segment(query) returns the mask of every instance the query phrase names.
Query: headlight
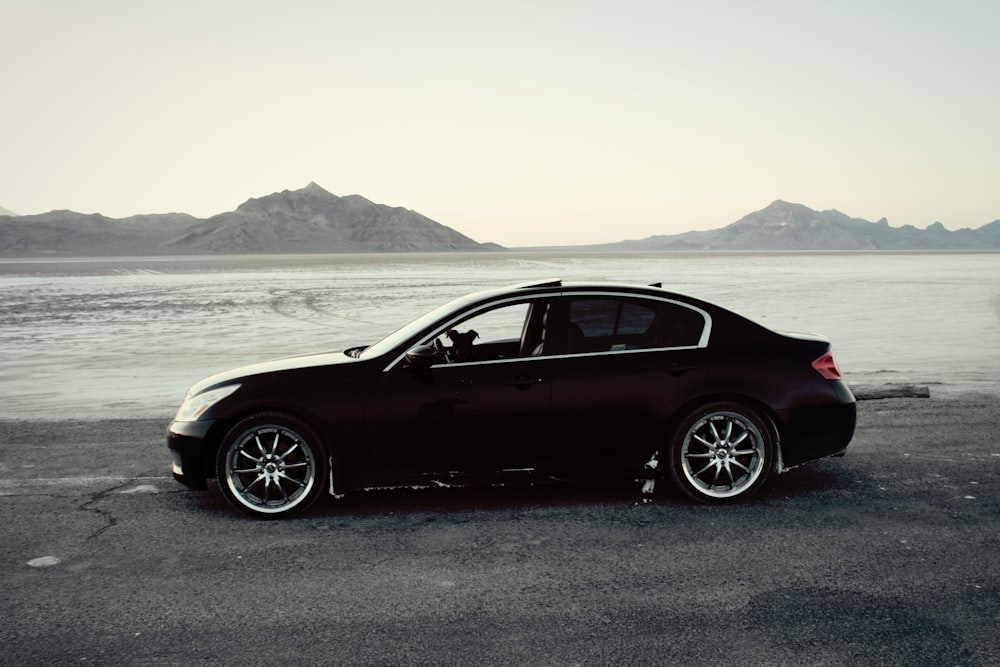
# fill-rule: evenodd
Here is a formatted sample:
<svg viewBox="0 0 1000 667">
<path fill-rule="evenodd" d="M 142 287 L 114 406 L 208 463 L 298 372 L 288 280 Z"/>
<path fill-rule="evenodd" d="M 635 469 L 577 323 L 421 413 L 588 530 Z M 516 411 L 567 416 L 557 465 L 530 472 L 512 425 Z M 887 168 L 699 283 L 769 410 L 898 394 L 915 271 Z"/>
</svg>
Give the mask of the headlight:
<svg viewBox="0 0 1000 667">
<path fill-rule="evenodd" d="M 176 415 L 174 421 L 182 422 L 195 421 L 208 409 L 219 401 L 235 392 L 241 386 L 238 384 L 233 384 L 200 393 L 192 396 L 187 396 Z"/>
</svg>

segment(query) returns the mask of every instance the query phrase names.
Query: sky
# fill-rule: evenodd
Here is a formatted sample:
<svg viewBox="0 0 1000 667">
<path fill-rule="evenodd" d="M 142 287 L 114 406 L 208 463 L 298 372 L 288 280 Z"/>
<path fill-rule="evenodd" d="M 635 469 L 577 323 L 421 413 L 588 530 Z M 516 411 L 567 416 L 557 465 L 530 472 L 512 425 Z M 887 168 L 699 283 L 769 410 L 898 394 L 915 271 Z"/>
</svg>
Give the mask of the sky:
<svg viewBox="0 0 1000 667">
<path fill-rule="evenodd" d="M 22 215 L 65 209 L 121 217 L 142 213 L 186 212 L 202 218 L 234 209 L 248 199 L 316 183 L 336 195 L 359 194 L 377 203 L 412 209 L 482 242 L 514 246 L 599 243 L 722 227 L 779 199 L 897 226 L 979 227 L 1000 218 L 1000 5 L 996 0 L 755 0 L 503 0 L 281 0 L 0 0 L 0 206 Z"/>
</svg>

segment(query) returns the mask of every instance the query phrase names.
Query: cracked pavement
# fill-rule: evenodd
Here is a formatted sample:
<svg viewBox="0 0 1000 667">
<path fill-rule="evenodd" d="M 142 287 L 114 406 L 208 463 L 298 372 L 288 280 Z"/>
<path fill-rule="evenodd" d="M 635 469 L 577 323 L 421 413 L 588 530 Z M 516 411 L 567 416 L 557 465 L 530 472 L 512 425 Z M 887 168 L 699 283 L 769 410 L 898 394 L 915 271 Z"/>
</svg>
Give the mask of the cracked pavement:
<svg viewBox="0 0 1000 667">
<path fill-rule="evenodd" d="M 215 487 L 200 493 L 182 487 L 169 476 L 170 459 L 164 443 L 167 418 L 144 420 L 0 422 L 0 664 L 188 665 L 193 664 L 669 664 L 828 665 L 999 664 L 1000 643 L 1000 397 L 972 396 L 961 399 L 892 399 L 861 402 L 859 432 L 846 458 L 827 460 L 780 476 L 749 503 L 723 508 L 696 506 L 660 485 L 651 502 L 643 502 L 637 485 L 379 491 L 321 501 L 301 517 L 284 521 L 253 521 L 228 508 Z"/>
</svg>

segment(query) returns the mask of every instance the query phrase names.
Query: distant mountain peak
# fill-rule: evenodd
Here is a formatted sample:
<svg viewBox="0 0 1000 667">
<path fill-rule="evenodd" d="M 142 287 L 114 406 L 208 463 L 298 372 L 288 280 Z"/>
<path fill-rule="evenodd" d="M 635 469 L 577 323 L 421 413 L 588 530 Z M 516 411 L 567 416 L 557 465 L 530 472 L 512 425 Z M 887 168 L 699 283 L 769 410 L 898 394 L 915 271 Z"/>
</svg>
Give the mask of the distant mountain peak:
<svg viewBox="0 0 1000 667">
<path fill-rule="evenodd" d="M 173 251 L 222 253 L 313 252 L 354 252 L 480 250 L 482 245 L 454 230 L 413 211 L 374 203 L 359 195 L 338 196 L 312 182 L 297 190 L 286 190 L 246 201 L 234 211 L 220 214 L 194 225 L 187 233 L 168 244 Z"/>
<path fill-rule="evenodd" d="M 767 206 L 764 210 L 812 210 L 802 204 L 787 201 L 780 199 L 776 199 Z"/>
<path fill-rule="evenodd" d="M 639 250 L 782 250 L 790 251 L 877 250 L 994 249 L 1000 249 L 1000 229 L 987 225 L 977 230 L 962 230 L 951 232 L 938 222 L 922 231 L 911 226 L 892 228 L 885 217 L 874 223 L 858 218 L 853 218 L 837 210 L 816 211 L 804 205 L 777 199 L 767 206 L 719 229 L 666 236 L 655 236 L 642 240 L 612 244 L 608 247 Z"/>
<path fill-rule="evenodd" d="M 301 189 L 301 192 L 305 193 L 309 193 L 324 194 L 330 195 L 331 193 L 320 186 L 314 181 L 311 181 L 308 185 Z"/>
<path fill-rule="evenodd" d="M 778 199 L 774 201 L 765 208 L 747 215 L 742 220 L 752 219 L 773 218 L 796 219 L 813 219 L 818 216 L 827 216 L 831 215 L 840 216 L 844 215 L 835 209 L 819 212 L 799 203 L 790 202 Z"/>
</svg>

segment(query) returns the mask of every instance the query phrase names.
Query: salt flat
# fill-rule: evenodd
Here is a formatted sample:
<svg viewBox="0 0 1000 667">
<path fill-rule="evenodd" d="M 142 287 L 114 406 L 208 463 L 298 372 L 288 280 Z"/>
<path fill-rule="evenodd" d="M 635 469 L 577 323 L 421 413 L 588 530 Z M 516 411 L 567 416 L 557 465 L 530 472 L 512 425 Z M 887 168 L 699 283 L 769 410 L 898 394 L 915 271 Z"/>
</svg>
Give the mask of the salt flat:
<svg viewBox="0 0 1000 667">
<path fill-rule="evenodd" d="M 415 317 L 452 298 L 473 290 L 547 278 L 663 283 L 669 288 L 713 301 L 778 330 L 819 332 L 829 337 L 848 383 L 869 387 L 885 383 L 927 386 L 935 396 L 957 395 L 970 391 L 1000 394 L 1000 253 L 856 253 L 852 254 L 712 253 L 566 253 L 315 255 L 0 261 L 0 417 L 36 419 L 170 416 L 190 384 L 220 370 L 274 358 L 372 343 Z"/>
</svg>

